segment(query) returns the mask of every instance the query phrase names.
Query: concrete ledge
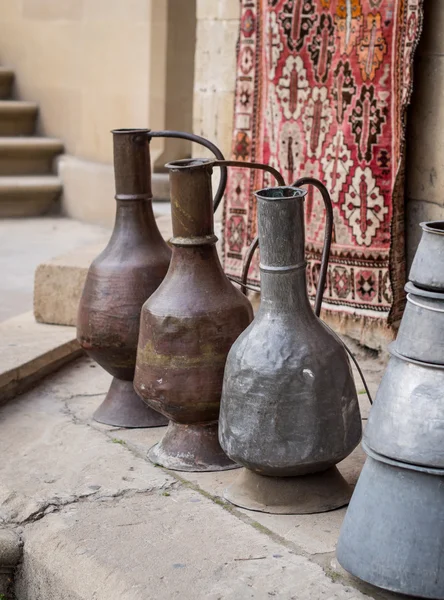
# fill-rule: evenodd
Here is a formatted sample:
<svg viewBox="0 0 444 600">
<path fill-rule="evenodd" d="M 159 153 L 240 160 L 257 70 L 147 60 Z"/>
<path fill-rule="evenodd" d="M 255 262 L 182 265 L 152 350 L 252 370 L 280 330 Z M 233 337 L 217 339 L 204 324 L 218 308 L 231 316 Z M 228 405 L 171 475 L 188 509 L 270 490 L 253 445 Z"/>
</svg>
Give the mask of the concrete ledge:
<svg viewBox="0 0 444 600">
<path fill-rule="evenodd" d="M 103 243 L 87 246 L 41 264 L 36 268 L 34 284 L 34 317 L 40 323 L 72 326 L 76 325 L 78 307 L 87 273 L 91 263 L 105 247 L 107 240 L 104 239 Z M 164 239 L 168 240 L 172 236 L 170 215 L 165 215 L 157 218 L 157 223 Z"/>
<path fill-rule="evenodd" d="M 37 322 L 42 323 L 70 326 L 76 326 L 77 310 L 88 270 L 91 263 L 105 247 L 106 241 L 102 243 L 90 245 L 76 250 L 41 264 L 36 268 L 34 283 L 34 315 Z"/>
<path fill-rule="evenodd" d="M 71 327 L 52 326 L 36 323 L 31 311 L 0 323 L 0 354 L 2 358 L 0 374 L 0 405 L 4 404 L 13 397 L 27 390 L 39 380 L 76 357 L 80 356 L 82 352 L 76 339 L 76 330 Z"/>
</svg>

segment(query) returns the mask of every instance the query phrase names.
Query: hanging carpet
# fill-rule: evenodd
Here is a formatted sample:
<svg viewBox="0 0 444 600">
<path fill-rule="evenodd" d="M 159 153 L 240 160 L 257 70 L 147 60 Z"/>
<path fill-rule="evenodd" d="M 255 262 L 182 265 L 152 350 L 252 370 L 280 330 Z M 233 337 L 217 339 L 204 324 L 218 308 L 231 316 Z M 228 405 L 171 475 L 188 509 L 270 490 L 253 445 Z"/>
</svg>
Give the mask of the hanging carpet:
<svg viewBox="0 0 444 600">
<path fill-rule="evenodd" d="M 335 228 L 324 305 L 325 313 L 342 318 L 387 327 L 399 321 L 404 301 L 405 262 L 404 253 L 404 148 L 406 111 L 412 88 L 412 62 L 422 23 L 421 0 L 241 0 L 241 19 L 238 46 L 232 159 L 267 163 L 280 171 L 289 185 L 302 176 L 316 177 L 325 183 L 333 199 Z M 244 256 L 257 228 L 254 191 L 275 183 L 270 176 L 244 169 L 233 169 L 229 175 L 224 216 L 224 259 L 226 273 L 239 278 Z M 306 199 L 306 242 L 309 295 L 314 298 L 319 270 L 325 221 L 321 196 L 311 189 Z M 249 282 L 257 283 L 260 277 L 257 256 L 249 272 Z"/>
</svg>

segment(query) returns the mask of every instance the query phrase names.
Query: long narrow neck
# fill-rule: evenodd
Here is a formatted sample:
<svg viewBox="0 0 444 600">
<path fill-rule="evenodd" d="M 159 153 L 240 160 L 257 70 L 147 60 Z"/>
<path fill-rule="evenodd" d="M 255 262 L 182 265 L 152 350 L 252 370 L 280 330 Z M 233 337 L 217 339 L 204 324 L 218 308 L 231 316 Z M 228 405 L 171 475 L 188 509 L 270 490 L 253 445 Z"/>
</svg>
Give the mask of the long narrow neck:
<svg viewBox="0 0 444 600">
<path fill-rule="evenodd" d="M 304 208 L 303 195 L 290 197 L 279 197 L 263 198 L 258 191 L 258 219 L 260 244 L 261 294 L 261 309 L 281 314 L 301 312 L 312 314 L 306 287 L 306 270 L 304 232 Z"/>
<path fill-rule="evenodd" d="M 170 186 L 172 213 L 173 244 L 194 245 L 213 243 L 217 241 L 214 232 L 211 174 L 212 170 L 210 165 L 196 161 L 189 166 L 181 167 L 176 167 L 171 162 L 170 171 Z"/>
<path fill-rule="evenodd" d="M 277 273 L 268 271 L 261 269 L 261 309 L 271 313 L 286 314 L 290 313 L 295 314 L 300 313 L 313 314 L 307 293 L 306 276 L 305 268 L 302 269 Z"/>
<path fill-rule="evenodd" d="M 120 240 L 124 237 L 128 237 L 133 244 L 150 241 L 155 242 L 162 238 L 155 221 L 151 199 L 142 200 L 117 200 L 115 222 L 113 232 L 110 240 L 110 244 L 114 243 L 118 238 Z"/>
</svg>

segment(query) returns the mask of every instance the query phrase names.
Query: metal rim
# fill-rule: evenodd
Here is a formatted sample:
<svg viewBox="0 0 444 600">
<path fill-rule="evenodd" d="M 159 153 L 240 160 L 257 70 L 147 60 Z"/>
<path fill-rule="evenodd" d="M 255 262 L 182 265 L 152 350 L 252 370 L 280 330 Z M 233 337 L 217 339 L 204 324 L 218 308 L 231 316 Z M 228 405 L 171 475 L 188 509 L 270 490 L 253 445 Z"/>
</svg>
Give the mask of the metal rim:
<svg viewBox="0 0 444 600">
<path fill-rule="evenodd" d="M 164 166 L 170 170 L 181 170 L 192 169 L 200 167 L 209 166 L 213 166 L 216 161 L 214 159 L 206 158 L 186 158 L 184 159 L 180 159 L 166 163 Z"/>
<path fill-rule="evenodd" d="M 444 313 L 444 309 L 442 308 L 434 308 L 434 307 L 422 304 L 413 299 L 412 294 L 409 293 L 407 296 L 407 301 L 416 306 L 432 312 Z"/>
<path fill-rule="evenodd" d="M 111 130 L 111 133 L 116 135 L 121 134 L 132 134 L 130 133 L 139 134 L 145 134 L 150 132 L 151 130 L 147 128 L 121 128 L 117 129 Z"/>
<path fill-rule="evenodd" d="M 409 362 L 418 366 L 428 368 L 432 368 L 440 370 L 444 370 L 444 365 L 440 364 L 433 363 L 420 361 L 403 355 L 399 353 L 396 349 L 396 342 L 392 342 L 388 348 L 389 353 L 394 357 L 406 362 Z"/>
<path fill-rule="evenodd" d="M 435 299 L 444 301 L 444 292 L 436 292 L 428 290 L 421 288 L 409 281 L 405 286 L 404 289 L 407 293 L 410 293 L 417 296 L 421 296 L 427 298 Z"/>
<path fill-rule="evenodd" d="M 292 186 L 278 186 L 274 187 L 263 188 L 253 193 L 257 198 L 261 200 L 275 202 L 298 199 L 304 199 L 308 192 L 304 189 Z"/>
<path fill-rule="evenodd" d="M 425 231 L 429 233 L 440 235 L 444 235 L 444 221 L 427 221 L 429 222 L 424 222 L 420 223 L 421 228 Z"/>
<path fill-rule="evenodd" d="M 380 462 L 396 467 L 417 472 L 420 472 L 437 476 L 444 476 L 444 469 L 435 468 L 416 465 L 410 463 L 398 461 L 377 453 L 370 448 L 363 440 L 362 442 L 362 447 L 366 454 L 378 462 Z"/>
</svg>

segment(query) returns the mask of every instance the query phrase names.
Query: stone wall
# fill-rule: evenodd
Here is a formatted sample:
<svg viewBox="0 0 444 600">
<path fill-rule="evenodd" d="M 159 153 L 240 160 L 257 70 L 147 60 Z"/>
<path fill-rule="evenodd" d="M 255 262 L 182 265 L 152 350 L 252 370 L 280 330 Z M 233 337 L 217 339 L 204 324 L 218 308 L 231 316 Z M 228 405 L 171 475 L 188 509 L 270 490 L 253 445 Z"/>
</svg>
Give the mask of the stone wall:
<svg viewBox="0 0 444 600">
<path fill-rule="evenodd" d="M 239 27 L 240 5 L 239 0 L 197 0 L 197 19 L 194 87 L 193 126 L 194 132 L 211 140 L 219 147 L 226 157 L 230 158 L 231 150 L 233 119 L 236 66 L 236 47 Z M 193 149 L 193 156 L 210 156 L 210 153 L 196 146 Z M 215 190 L 218 180 L 218 173 L 215 172 L 213 186 Z M 216 218 L 221 219 L 222 204 Z"/>
<path fill-rule="evenodd" d="M 197 0 L 197 23 L 194 90 L 193 124 L 194 132 L 207 137 L 217 144 L 225 155 L 229 157 L 231 148 L 231 144 L 236 66 L 236 46 L 239 26 L 240 4 L 239 0 Z"/>
<path fill-rule="evenodd" d="M 414 87 L 408 121 L 406 187 L 407 260 L 410 266 L 421 235 L 421 230 L 418 224 L 425 220 L 444 220 L 444 33 L 444 0 L 424 0 L 424 26 L 415 61 Z"/>
<path fill-rule="evenodd" d="M 194 67 L 195 25 L 195 0 L 169 0 L 0 0 L 0 60 L 2 65 L 14 67 L 17 76 L 16 95 L 22 99 L 38 101 L 40 108 L 39 133 L 60 138 L 65 144 L 66 154 L 61 160 L 60 171 L 65 187 L 64 209 L 70 216 L 91 221 L 110 223 L 114 215 L 111 129 L 129 127 L 175 128 L 190 130 L 192 126 L 192 91 Z M 152 144 L 154 157 L 161 166 L 168 159 L 191 151 L 188 143 L 168 143 L 166 156 L 164 142 L 157 140 Z"/>
</svg>

